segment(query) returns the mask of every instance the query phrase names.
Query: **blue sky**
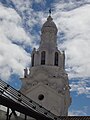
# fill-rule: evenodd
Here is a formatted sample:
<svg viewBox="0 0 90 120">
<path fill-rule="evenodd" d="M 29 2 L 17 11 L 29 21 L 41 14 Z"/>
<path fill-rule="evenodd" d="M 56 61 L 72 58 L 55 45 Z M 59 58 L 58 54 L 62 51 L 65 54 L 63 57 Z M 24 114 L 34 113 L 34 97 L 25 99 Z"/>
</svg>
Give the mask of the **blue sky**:
<svg viewBox="0 0 90 120">
<path fill-rule="evenodd" d="M 40 31 L 43 24 L 45 22 L 48 15 L 48 12 L 51 7 L 52 10 L 52 16 L 58 28 L 58 34 L 57 38 L 58 42 L 58 46 L 59 50 L 65 50 L 66 56 L 66 70 L 69 76 L 69 81 L 71 88 L 72 103 L 69 109 L 69 115 L 88 116 L 90 116 L 90 62 L 90 1 L 88 0 L 0 0 L 0 78 L 8 83 L 17 89 L 20 89 L 21 85 L 20 77 L 23 77 L 23 69 L 27 67 L 29 68 L 30 66 L 31 59 L 30 55 L 32 50 L 34 47 L 38 48 L 40 40 Z"/>
</svg>

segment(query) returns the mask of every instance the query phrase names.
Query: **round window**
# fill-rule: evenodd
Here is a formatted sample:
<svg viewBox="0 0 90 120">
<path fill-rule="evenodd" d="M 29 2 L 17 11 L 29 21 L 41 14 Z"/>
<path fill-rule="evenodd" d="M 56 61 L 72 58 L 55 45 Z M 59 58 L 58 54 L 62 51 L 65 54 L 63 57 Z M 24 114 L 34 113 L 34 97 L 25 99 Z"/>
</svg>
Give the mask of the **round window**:
<svg viewBox="0 0 90 120">
<path fill-rule="evenodd" d="M 42 94 L 41 93 L 38 97 L 39 100 L 43 100 L 44 99 L 44 95 Z"/>
</svg>

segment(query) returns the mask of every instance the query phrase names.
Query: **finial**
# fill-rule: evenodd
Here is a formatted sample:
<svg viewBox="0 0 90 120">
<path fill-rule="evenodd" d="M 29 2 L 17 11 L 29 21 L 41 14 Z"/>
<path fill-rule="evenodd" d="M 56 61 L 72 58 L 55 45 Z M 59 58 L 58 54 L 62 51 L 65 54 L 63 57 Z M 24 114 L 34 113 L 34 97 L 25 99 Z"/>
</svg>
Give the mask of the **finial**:
<svg viewBox="0 0 90 120">
<path fill-rule="evenodd" d="M 51 7 L 49 10 L 49 14 L 51 17 Z"/>
</svg>

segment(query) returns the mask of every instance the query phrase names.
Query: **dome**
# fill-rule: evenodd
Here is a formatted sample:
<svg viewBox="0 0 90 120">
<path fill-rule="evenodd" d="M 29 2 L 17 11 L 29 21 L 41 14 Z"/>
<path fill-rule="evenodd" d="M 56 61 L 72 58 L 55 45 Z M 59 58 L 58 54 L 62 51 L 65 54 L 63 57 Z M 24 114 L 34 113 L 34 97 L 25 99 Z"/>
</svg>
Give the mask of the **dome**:
<svg viewBox="0 0 90 120">
<path fill-rule="evenodd" d="M 47 21 L 43 24 L 41 32 L 42 31 L 43 33 L 44 29 L 45 31 L 47 27 L 47 29 L 52 28 L 57 34 L 57 28 L 54 22 L 53 23 L 53 18 L 50 16 L 48 16 Z"/>
</svg>

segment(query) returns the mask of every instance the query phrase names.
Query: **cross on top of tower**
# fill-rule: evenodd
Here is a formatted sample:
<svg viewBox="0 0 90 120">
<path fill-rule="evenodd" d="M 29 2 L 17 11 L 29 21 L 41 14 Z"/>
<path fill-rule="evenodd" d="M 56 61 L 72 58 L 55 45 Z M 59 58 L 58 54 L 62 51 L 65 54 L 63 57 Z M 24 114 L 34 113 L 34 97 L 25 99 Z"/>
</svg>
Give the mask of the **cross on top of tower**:
<svg viewBox="0 0 90 120">
<path fill-rule="evenodd" d="M 49 15 L 51 15 L 51 7 L 49 10 Z"/>
</svg>

